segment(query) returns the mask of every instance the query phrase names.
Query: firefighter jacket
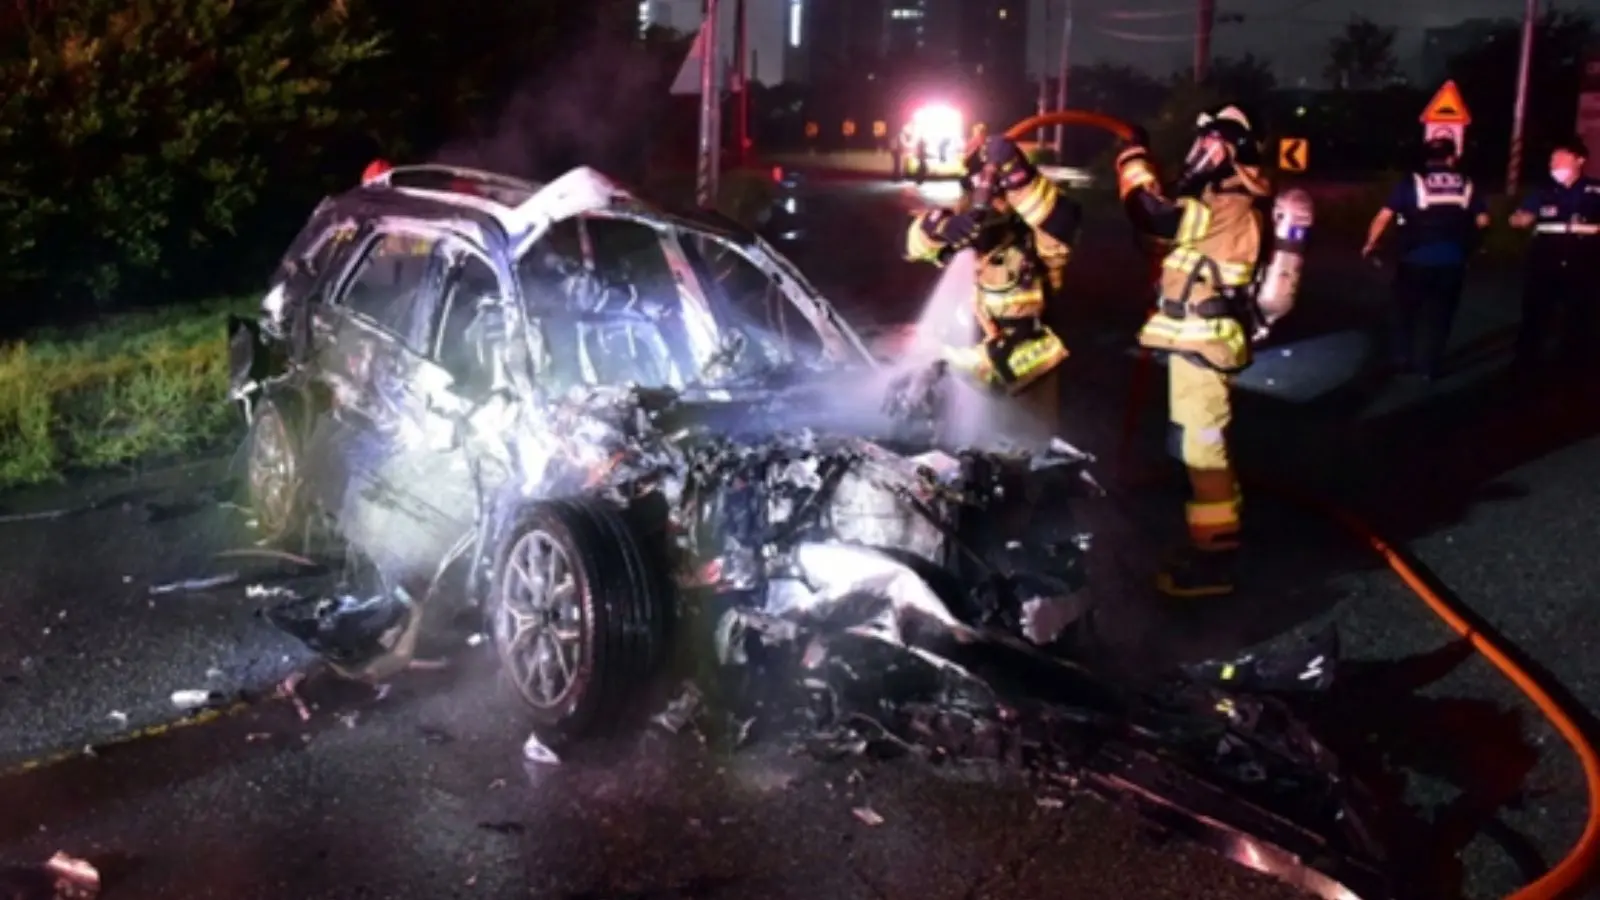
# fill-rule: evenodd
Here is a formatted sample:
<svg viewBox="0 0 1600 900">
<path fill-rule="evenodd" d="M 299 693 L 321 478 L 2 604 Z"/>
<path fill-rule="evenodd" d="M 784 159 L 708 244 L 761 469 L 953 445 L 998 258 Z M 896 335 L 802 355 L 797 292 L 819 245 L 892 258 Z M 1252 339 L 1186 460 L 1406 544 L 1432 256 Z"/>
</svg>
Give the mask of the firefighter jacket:
<svg viewBox="0 0 1600 900">
<path fill-rule="evenodd" d="M 1161 266 L 1159 304 L 1139 334 L 1139 343 L 1148 348 L 1175 352 L 1215 370 L 1229 374 L 1241 371 L 1251 363 L 1250 339 L 1254 282 L 1262 256 L 1264 220 L 1257 203 L 1270 190 L 1258 171 L 1241 167 L 1225 179 L 1207 185 L 1198 196 L 1164 197 L 1142 152 L 1126 152 L 1118 161 L 1120 193 L 1139 227 L 1168 244 Z"/>
<path fill-rule="evenodd" d="M 1016 395 L 1054 369 L 1069 355 L 1060 337 L 1045 324 L 1051 269 L 1039 246 L 1047 240 L 1058 273 L 1070 253 L 1071 232 L 1058 237 L 1040 232 L 1022 213 L 1023 207 L 1009 204 L 1005 212 L 995 211 L 971 246 L 979 255 L 973 302 L 973 314 L 983 333 L 976 345 L 944 348 L 944 358 L 953 366 L 994 390 Z M 907 259 L 943 263 L 956 250 L 940 235 L 936 213 L 918 215 L 907 232 Z M 1039 217 L 1038 193 L 1026 197 L 1036 205 L 1026 207 L 1033 216 Z M 1061 200 L 1050 183 L 1051 193 L 1043 199 L 1053 205 Z"/>
</svg>

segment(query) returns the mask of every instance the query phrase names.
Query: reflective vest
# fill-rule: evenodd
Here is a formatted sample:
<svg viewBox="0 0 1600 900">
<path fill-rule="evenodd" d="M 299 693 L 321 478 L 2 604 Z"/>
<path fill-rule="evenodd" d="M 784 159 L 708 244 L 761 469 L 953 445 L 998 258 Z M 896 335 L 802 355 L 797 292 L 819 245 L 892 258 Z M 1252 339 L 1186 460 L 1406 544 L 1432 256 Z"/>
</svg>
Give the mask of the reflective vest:
<svg viewBox="0 0 1600 900">
<path fill-rule="evenodd" d="M 1225 373 L 1239 372 L 1252 362 L 1243 304 L 1248 303 L 1261 253 L 1263 221 L 1256 207 L 1257 198 L 1242 187 L 1224 186 L 1223 190 L 1208 186 L 1200 197 L 1179 197 L 1181 219 L 1170 249 L 1163 260 L 1160 282 L 1160 304 L 1139 334 L 1139 343 L 1153 349 L 1177 352 Z"/>
<path fill-rule="evenodd" d="M 1475 217 L 1468 211 L 1475 191 L 1471 180 L 1457 172 L 1446 169 L 1432 169 L 1412 175 L 1417 210 L 1401 216 L 1400 239 L 1403 253 L 1431 244 L 1444 243 L 1468 247 L 1476 237 Z"/>
<path fill-rule="evenodd" d="M 1040 275 L 1041 266 L 1026 245 L 1012 244 L 993 250 L 980 260 L 974 302 L 974 314 L 984 336 L 977 345 L 945 348 L 943 356 L 951 365 L 991 388 L 1011 394 L 1018 394 L 1061 363 L 1069 354 L 1060 337 L 1042 321 L 1046 310 L 1045 290 Z"/>
</svg>

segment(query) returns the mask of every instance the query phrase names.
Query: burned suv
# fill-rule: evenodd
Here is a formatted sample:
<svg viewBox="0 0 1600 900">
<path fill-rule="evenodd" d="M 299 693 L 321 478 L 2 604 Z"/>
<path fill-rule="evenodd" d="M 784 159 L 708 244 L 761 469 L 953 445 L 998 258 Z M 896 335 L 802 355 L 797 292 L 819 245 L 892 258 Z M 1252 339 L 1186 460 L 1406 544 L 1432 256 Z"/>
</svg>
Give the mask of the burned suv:
<svg viewBox="0 0 1600 900">
<path fill-rule="evenodd" d="M 477 617 L 541 733 L 572 737 L 617 722 L 676 647 L 697 667 L 752 672 L 796 686 L 812 733 L 916 749 L 925 760 L 985 759 L 1023 765 L 1058 787 L 1096 791 L 1324 897 L 1386 896 L 1379 844 L 1368 829 L 1364 795 L 1279 699 L 1191 673 L 1136 690 L 1093 674 L 1038 627 L 1082 588 L 1088 541 L 1071 519 L 1075 498 L 1098 494 L 1085 455 L 1057 440 L 1047 449 L 941 446 L 924 379 L 891 376 L 802 275 L 755 234 L 714 217 L 676 215 L 651 206 L 590 169 L 577 169 L 544 186 L 440 165 L 400 168 L 320 205 L 283 260 L 257 320 L 233 320 L 231 395 L 250 420 L 246 472 L 258 528 L 275 540 L 332 537 L 354 563 L 331 595 L 287 600 L 268 615 L 347 674 L 381 679 L 411 659 L 432 610 L 466 610 Z M 1330 647 L 1318 644 L 1296 657 L 1239 660 L 1225 671 L 1276 671 L 1301 688 L 1331 679 Z"/>
<path fill-rule="evenodd" d="M 1025 476 L 1031 485 L 1055 474 L 1080 482 L 1082 456 L 1063 446 L 1053 460 L 1003 453 L 935 452 L 879 401 L 888 383 L 860 339 L 805 279 L 757 235 L 716 217 L 684 217 L 650 207 L 593 170 L 578 169 L 543 187 L 487 173 L 435 166 L 406 167 L 323 203 L 290 249 L 254 323 L 239 322 L 232 397 L 245 407 L 251 426 L 246 472 L 257 524 L 271 538 L 330 532 L 365 564 L 378 586 L 323 604 L 294 630 L 349 672 L 378 676 L 405 663 L 435 597 L 465 600 L 484 609 L 490 636 L 516 686 L 544 726 L 578 734 L 610 713 L 661 659 L 670 626 L 691 598 L 711 595 L 755 615 L 832 603 L 899 577 L 896 599 L 957 624 L 914 566 L 957 573 L 972 589 L 967 619 L 1017 613 L 1002 609 L 995 558 L 980 549 L 1000 540 L 989 519 L 957 512 L 1000 506 L 1005 484 Z M 1077 586 L 1077 537 L 1057 528 L 1035 576 L 1005 575 L 1037 595 L 1067 595 Z M 992 556 L 1020 557 L 1020 542 L 1002 543 Z M 986 532 L 958 545 L 949 537 L 962 529 Z"/>
</svg>

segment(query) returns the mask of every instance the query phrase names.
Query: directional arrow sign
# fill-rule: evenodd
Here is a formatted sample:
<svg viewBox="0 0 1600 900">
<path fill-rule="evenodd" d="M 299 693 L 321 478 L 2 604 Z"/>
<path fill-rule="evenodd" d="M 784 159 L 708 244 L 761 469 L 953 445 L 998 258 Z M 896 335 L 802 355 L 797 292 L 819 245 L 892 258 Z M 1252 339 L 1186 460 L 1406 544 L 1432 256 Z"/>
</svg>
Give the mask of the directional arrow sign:
<svg viewBox="0 0 1600 900">
<path fill-rule="evenodd" d="M 1468 125 L 1472 121 L 1469 110 L 1455 82 L 1451 80 L 1446 81 L 1430 101 L 1419 119 L 1423 124 L 1434 125 Z"/>
<path fill-rule="evenodd" d="M 1308 143 L 1305 138 L 1282 138 L 1279 145 L 1279 170 L 1291 172 L 1303 172 L 1307 169 L 1309 160 Z"/>
</svg>

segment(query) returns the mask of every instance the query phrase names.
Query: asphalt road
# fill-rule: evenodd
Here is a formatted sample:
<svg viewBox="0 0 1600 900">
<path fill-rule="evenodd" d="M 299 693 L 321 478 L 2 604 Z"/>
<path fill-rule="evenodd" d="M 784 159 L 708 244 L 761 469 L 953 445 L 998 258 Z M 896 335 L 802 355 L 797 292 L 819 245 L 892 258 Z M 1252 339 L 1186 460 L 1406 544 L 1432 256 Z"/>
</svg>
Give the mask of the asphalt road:
<svg viewBox="0 0 1600 900">
<path fill-rule="evenodd" d="M 23 866 L 59 850 L 97 861 L 113 897 L 1147 897 L 1290 897 L 1295 893 L 1185 845 L 1156 842 L 1123 814 L 1087 799 L 1048 809 L 1021 787 L 946 782 L 901 764 L 824 764 L 788 754 L 775 739 L 731 755 L 662 732 L 574 750 L 560 766 L 524 766 L 525 721 L 482 652 L 461 645 L 447 671 L 407 673 L 385 694 L 315 676 L 306 688 L 308 721 L 282 700 L 0 778 L 0 859 Z M 1095 220 L 1073 266 L 1076 301 L 1062 322 L 1075 351 L 1068 405 L 1073 438 L 1098 453 L 1113 496 L 1084 510 L 1096 535 L 1093 631 L 1099 661 L 1134 674 L 1337 622 L 1353 665 L 1318 717 L 1350 759 L 1392 773 L 1379 785 L 1417 807 L 1415 854 L 1439 863 L 1427 896 L 1501 896 L 1559 857 L 1583 823 L 1582 779 L 1574 760 L 1529 704 L 1451 637 L 1370 555 L 1324 521 L 1259 490 L 1249 493 L 1250 583 L 1235 599 L 1174 610 L 1144 588 L 1157 551 L 1178 532 L 1175 475 L 1160 459 L 1161 381 L 1152 379 L 1126 456 L 1121 427 L 1140 378 L 1124 339 L 1145 301 L 1124 225 Z M 1252 470 L 1332 494 L 1369 516 L 1591 709 L 1600 699 L 1592 540 L 1600 507 L 1597 393 L 1553 380 L 1508 389 L 1487 350 L 1509 304 L 1501 278 L 1483 272 L 1466 310 L 1461 371 L 1442 385 L 1365 390 L 1355 378 L 1382 295 L 1377 277 L 1334 247 L 1315 259 L 1304 309 L 1241 402 L 1240 453 Z M 201 464 L 137 480 L 119 479 L 1 499 L 6 514 L 95 506 L 69 515 L 0 522 L 0 766 L 76 749 L 174 719 L 171 692 L 197 688 L 253 698 L 307 664 L 302 652 L 259 619 L 240 586 L 289 572 L 274 560 L 213 558 L 250 542 L 241 514 L 227 505 L 226 466 Z M 894 263 L 905 209 L 926 199 L 887 185 L 808 186 L 779 230 L 800 232 L 785 248 L 864 327 L 890 339 L 919 312 L 933 274 Z M 240 583 L 206 592 L 150 595 L 150 585 L 237 570 Z M 873 809 L 884 823 L 867 825 L 855 810 Z"/>
</svg>

